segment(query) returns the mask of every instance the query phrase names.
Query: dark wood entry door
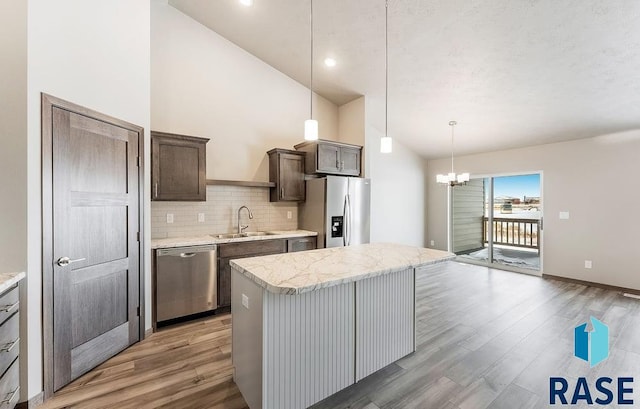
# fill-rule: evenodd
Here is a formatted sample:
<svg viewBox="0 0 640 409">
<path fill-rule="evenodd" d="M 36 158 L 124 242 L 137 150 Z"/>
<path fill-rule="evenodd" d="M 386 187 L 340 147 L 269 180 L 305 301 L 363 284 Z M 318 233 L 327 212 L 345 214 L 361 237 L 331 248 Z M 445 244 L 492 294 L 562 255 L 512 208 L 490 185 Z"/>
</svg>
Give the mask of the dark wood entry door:
<svg viewBox="0 0 640 409">
<path fill-rule="evenodd" d="M 140 339 L 140 315 L 139 176 L 139 140 L 141 133 L 93 117 L 56 106 L 50 106 L 51 117 L 52 203 L 51 257 L 52 323 L 52 391 L 57 390 Z"/>
</svg>

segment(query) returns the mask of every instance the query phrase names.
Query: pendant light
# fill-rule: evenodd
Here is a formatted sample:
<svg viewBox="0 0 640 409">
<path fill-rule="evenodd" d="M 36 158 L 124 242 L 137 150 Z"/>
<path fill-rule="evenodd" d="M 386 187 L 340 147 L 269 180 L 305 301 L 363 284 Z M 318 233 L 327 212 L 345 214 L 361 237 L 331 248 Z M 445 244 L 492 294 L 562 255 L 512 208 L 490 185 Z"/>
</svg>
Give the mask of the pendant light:
<svg viewBox="0 0 640 409">
<path fill-rule="evenodd" d="M 318 140 L 318 121 L 313 119 L 313 54 L 314 48 L 313 19 L 313 0 L 310 0 L 310 119 L 305 120 L 304 129 L 304 140 Z"/>
<path fill-rule="evenodd" d="M 380 149 L 381 153 L 392 153 L 392 138 L 388 136 L 388 0 L 385 0 L 385 135 L 381 138 L 381 142 Z"/>
<path fill-rule="evenodd" d="M 437 174 L 437 183 L 448 185 L 452 187 L 460 185 L 465 185 L 470 179 L 470 173 L 462 173 L 458 175 L 454 172 L 454 128 L 458 123 L 455 121 L 450 121 L 449 124 L 451 128 L 451 172 L 447 174 Z"/>
</svg>

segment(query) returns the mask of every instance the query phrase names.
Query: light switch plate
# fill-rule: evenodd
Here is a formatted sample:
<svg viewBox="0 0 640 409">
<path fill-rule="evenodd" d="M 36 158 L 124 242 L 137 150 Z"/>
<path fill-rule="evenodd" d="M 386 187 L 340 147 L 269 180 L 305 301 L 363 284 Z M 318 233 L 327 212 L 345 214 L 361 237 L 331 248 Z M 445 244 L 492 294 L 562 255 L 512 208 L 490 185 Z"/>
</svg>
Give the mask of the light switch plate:
<svg viewBox="0 0 640 409">
<path fill-rule="evenodd" d="M 166 216 L 166 223 L 170 224 L 173 223 L 174 223 L 174 215 L 171 213 L 167 213 Z"/>
<path fill-rule="evenodd" d="M 591 269 L 592 267 L 592 261 L 590 260 L 585 260 L 584 264 L 586 269 Z"/>
<path fill-rule="evenodd" d="M 205 222 L 205 214 L 203 213 L 198 213 L 198 222 Z"/>
<path fill-rule="evenodd" d="M 435 246 L 435 241 L 433 240 L 431 240 L 430 243 L 431 246 Z"/>
<path fill-rule="evenodd" d="M 249 309 L 249 297 L 244 294 L 242 294 L 242 304 L 245 308 Z"/>
<path fill-rule="evenodd" d="M 568 220 L 570 217 L 570 213 L 567 211 L 563 211 L 559 212 L 559 219 L 564 220 Z"/>
</svg>

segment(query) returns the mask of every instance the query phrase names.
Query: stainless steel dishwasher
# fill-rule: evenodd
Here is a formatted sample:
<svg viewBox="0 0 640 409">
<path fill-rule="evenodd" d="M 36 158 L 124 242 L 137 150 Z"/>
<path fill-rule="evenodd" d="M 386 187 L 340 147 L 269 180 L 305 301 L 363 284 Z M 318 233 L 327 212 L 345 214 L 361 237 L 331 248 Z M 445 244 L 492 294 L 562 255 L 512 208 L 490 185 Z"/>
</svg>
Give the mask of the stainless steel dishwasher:
<svg viewBox="0 0 640 409">
<path fill-rule="evenodd" d="M 156 321 L 159 322 L 216 309 L 218 305 L 217 294 L 217 262 L 216 255 L 217 245 L 202 245 L 185 247 L 162 249 L 156 250 Z"/>
</svg>

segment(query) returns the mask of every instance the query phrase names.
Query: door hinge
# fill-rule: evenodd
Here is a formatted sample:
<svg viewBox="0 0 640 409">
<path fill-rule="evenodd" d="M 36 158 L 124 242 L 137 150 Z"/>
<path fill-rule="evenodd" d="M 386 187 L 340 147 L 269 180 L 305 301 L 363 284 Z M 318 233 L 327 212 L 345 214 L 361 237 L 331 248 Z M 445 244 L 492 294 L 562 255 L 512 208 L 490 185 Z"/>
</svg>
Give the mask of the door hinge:
<svg viewBox="0 0 640 409">
<path fill-rule="evenodd" d="M 136 236 L 137 238 L 138 243 L 140 240 L 140 232 L 137 232 Z"/>
<path fill-rule="evenodd" d="M 140 314 L 140 309 L 139 305 L 136 309 L 136 314 L 139 318 Z"/>
</svg>

